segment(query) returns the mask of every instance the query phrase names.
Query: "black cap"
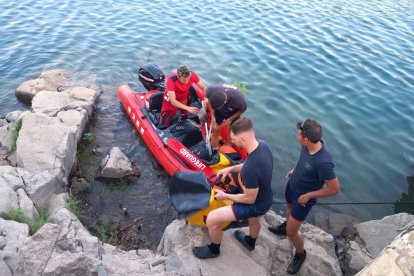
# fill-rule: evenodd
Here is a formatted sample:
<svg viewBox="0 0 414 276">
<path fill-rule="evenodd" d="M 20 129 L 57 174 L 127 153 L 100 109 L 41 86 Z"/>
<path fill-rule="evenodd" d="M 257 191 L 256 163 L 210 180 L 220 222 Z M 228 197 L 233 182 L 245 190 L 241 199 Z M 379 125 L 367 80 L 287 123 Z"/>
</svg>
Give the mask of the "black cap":
<svg viewBox="0 0 414 276">
<path fill-rule="evenodd" d="M 213 109 L 216 109 L 224 105 L 226 101 L 226 97 L 225 93 L 221 91 L 218 91 L 212 94 L 208 97 L 209 101 L 210 104 Z M 207 88 L 206 93 L 206 95 L 209 90 L 209 88 Z"/>
<path fill-rule="evenodd" d="M 308 138 L 312 143 L 316 143 L 320 141 L 322 138 L 322 128 L 320 124 L 316 121 L 311 119 L 307 119 L 304 123 L 300 122 L 297 123 L 297 129 L 300 129 L 304 138 Z"/>
</svg>

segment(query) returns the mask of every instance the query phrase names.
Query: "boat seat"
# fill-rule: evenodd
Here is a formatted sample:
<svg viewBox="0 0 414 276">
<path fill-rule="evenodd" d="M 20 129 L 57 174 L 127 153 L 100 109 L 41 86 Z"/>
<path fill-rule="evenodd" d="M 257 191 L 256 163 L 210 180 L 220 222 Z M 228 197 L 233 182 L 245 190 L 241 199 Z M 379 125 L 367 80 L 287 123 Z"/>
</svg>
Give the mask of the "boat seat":
<svg viewBox="0 0 414 276">
<path fill-rule="evenodd" d="M 181 142 L 183 145 L 189 149 L 200 142 L 204 140 L 203 139 L 202 133 L 200 129 L 195 123 L 190 120 L 187 119 L 185 120 L 180 121 L 173 126 L 171 127 L 170 131 L 174 138 Z"/>
<path fill-rule="evenodd" d="M 162 107 L 163 98 L 164 92 L 163 92 L 160 91 L 153 94 L 149 97 L 149 111 L 153 113 L 160 112 Z"/>
</svg>

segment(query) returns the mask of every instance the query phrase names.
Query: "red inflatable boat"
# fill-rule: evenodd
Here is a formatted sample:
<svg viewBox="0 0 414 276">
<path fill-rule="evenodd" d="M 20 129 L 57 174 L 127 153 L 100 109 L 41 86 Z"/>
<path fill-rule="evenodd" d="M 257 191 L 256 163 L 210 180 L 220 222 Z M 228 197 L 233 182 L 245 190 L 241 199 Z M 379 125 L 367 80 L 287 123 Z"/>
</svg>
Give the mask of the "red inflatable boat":
<svg viewBox="0 0 414 276">
<path fill-rule="evenodd" d="M 197 116 L 181 117 L 177 117 L 174 123 L 167 127 L 160 125 L 160 113 L 162 105 L 165 77 L 157 66 L 152 64 L 147 64 L 139 69 L 139 79 L 148 91 L 140 94 L 127 85 L 122 85 L 118 90 L 118 96 L 124 108 L 138 132 L 149 148 L 154 156 L 167 172 L 170 176 L 179 171 L 183 171 L 190 170 L 203 172 L 211 182 L 215 182 L 216 172 L 223 168 L 241 160 L 246 155 L 227 146 L 217 150 L 209 149 L 209 142 L 206 143 L 206 126 L 202 124 Z M 195 92 L 192 100 L 194 105 L 201 107 L 201 101 L 204 95 L 194 87 Z"/>
</svg>

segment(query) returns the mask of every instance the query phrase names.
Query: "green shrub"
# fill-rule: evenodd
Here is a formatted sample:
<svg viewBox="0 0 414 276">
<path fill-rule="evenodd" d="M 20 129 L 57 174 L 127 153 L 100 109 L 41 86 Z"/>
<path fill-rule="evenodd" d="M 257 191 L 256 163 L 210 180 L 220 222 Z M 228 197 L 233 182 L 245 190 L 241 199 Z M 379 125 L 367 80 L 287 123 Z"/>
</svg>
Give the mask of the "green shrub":
<svg viewBox="0 0 414 276">
<path fill-rule="evenodd" d="M 38 208 L 38 211 L 39 215 L 34 221 L 29 224 L 29 229 L 30 235 L 32 235 L 36 233 L 43 225 L 47 223 L 50 213 L 49 208 L 45 207 L 40 207 L 42 208 Z"/>
<path fill-rule="evenodd" d="M 6 215 L 6 219 L 15 221 L 20 223 L 24 223 L 28 225 L 29 229 L 29 233 L 30 235 L 34 235 L 47 221 L 49 216 L 49 209 L 46 207 L 42 207 L 38 209 L 39 216 L 33 221 L 29 221 L 31 220 L 24 214 L 23 210 L 19 209 L 20 208 L 15 209 L 11 209 Z"/>
<path fill-rule="evenodd" d="M 16 145 L 20 130 L 21 130 L 22 124 L 22 119 L 18 119 L 15 123 L 14 128 L 11 134 L 10 141 L 10 148 L 11 152 L 15 152 L 16 148 Z"/>
<path fill-rule="evenodd" d="M 246 92 L 247 94 L 247 88 L 246 84 L 243 84 L 237 81 L 233 81 L 232 83 L 232 87 L 233 86 L 239 89 L 241 93 L 245 94 Z"/>
<path fill-rule="evenodd" d="M 89 132 L 88 132 L 84 134 L 82 139 L 86 140 L 87 142 L 91 142 L 93 139 L 93 134 Z"/>
<path fill-rule="evenodd" d="M 81 209 L 81 200 L 79 198 L 75 197 L 71 197 L 68 202 L 68 206 L 69 210 L 77 216 L 80 216 L 82 210 Z"/>
<path fill-rule="evenodd" d="M 11 209 L 6 215 L 6 219 L 8 220 L 12 220 L 17 222 L 22 223 L 28 224 L 29 223 L 29 219 L 27 217 L 21 209 L 17 208 L 18 209 Z"/>
<path fill-rule="evenodd" d="M 110 222 L 103 220 L 98 220 L 93 223 L 90 228 L 91 233 L 99 238 L 100 241 L 114 245 L 116 245 L 119 241 L 118 235 L 117 234 L 120 228 L 120 224 L 116 222 Z"/>
<path fill-rule="evenodd" d="M 411 202 L 414 202 L 414 176 L 407 176 L 408 188 L 408 194 L 403 192 L 400 199 L 396 201 L 394 208 L 394 212 L 396 213 L 400 213 L 405 212 L 410 214 L 414 214 L 414 203 Z"/>
</svg>

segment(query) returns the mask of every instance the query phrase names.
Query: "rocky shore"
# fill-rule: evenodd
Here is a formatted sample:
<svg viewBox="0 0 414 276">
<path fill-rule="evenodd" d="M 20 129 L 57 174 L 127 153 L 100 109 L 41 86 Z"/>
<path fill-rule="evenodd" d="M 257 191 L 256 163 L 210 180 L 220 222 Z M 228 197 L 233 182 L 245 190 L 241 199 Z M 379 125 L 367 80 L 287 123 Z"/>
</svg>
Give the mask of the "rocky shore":
<svg viewBox="0 0 414 276">
<path fill-rule="evenodd" d="M 286 268 L 289 260 L 294 253 L 294 248 L 286 237 L 277 237 L 267 230 L 267 226 L 281 222 L 283 218 L 271 211 L 261 219 L 262 230 L 258 239 L 256 249 L 252 252 L 245 251 L 233 236 L 234 229 L 225 230 L 220 258 L 208 260 L 198 260 L 192 255 L 191 248 L 208 241 L 207 230 L 186 224 L 184 220 L 175 220 L 166 229 L 156 251 L 144 249 L 124 251 L 101 241 L 90 233 L 68 208 L 69 190 L 68 178 L 74 166 L 78 144 L 94 110 L 94 105 L 99 94 L 98 87 L 95 82 L 76 84 L 70 83 L 67 71 L 58 69 L 44 72 L 36 79 L 27 81 L 16 88 L 16 97 L 32 105 L 30 110 L 10 112 L 0 119 L 0 275 L 207 275 L 286 275 Z M 414 216 L 402 212 L 379 220 L 357 223 L 350 221 L 335 231 L 335 237 L 314 225 L 304 224 L 301 229 L 308 252 L 308 258 L 298 275 L 414 275 Z M 111 155 L 117 155 L 120 161 L 112 161 L 110 155 L 104 163 L 115 165 L 103 171 L 112 175 L 119 173 L 120 177 L 129 174 L 123 170 L 113 171 L 118 163 L 129 165 L 128 161 L 116 147 Z M 28 220 L 26 224 L 10 220 L 11 210 L 20 210 Z M 49 209 L 46 223 L 39 229 L 34 228 L 32 223 L 41 217 L 43 208 Z M 346 220 L 340 215 L 337 220 Z"/>
</svg>

